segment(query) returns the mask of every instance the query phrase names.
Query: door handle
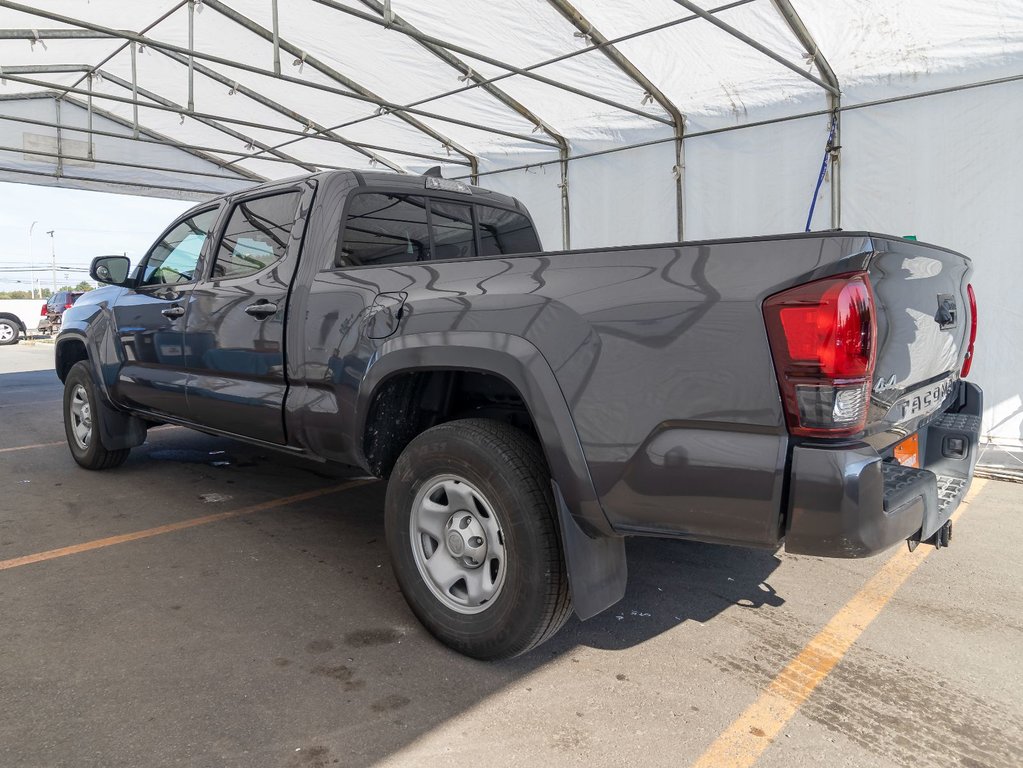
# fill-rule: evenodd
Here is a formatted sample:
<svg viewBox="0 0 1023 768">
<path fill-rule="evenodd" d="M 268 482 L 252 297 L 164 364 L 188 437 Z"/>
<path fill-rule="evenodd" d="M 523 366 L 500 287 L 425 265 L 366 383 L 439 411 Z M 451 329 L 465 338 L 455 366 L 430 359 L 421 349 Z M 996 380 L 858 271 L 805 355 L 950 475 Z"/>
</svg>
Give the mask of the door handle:
<svg viewBox="0 0 1023 768">
<path fill-rule="evenodd" d="M 246 313 L 258 319 L 265 319 L 277 313 L 278 309 L 278 304 L 264 301 L 250 305 L 244 309 Z"/>
<path fill-rule="evenodd" d="M 178 305 L 173 305 L 160 311 L 166 317 L 173 319 L 179 318 L 185 314 L 185 309 Z"/>
</svg>

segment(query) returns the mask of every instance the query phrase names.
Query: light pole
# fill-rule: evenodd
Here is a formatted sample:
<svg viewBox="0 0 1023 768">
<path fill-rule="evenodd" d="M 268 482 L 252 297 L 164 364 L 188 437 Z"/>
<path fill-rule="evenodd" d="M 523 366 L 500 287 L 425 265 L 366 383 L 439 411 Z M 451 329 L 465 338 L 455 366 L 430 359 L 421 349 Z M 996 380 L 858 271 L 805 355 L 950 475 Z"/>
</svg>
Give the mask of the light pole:
<svg viewBox="0 0 1023 768">
<path fill-rule="evenodd" d="M 35 289 L 35 277 L 33 251 L 33 230 L 38 221 L 33 221 L 30 226 L 29 231 L 29 251 L 30 273 L 30 282 L 32 298 L 36 298 Z"/>
<path fill-rule="evenodd" d="M 51 261 L 52 295 L 57 292 L 56 279 L 55 253 L 54 238 L 54 234 L 55 230 L 51 230 L 47 232 L 51 239 Z"/>
</svg>

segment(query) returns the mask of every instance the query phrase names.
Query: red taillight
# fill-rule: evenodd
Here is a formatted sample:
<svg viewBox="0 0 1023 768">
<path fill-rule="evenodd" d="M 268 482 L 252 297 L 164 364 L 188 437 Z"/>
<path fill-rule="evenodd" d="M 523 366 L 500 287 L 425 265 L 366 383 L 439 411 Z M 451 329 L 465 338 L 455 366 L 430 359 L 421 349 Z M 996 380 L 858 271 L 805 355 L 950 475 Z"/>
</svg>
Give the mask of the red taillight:
<svg viewBox="0 0 1023 768">
<path fill-rule="evenodd" d="M 967 291 L 970 315 L 970 333 L 966 356 L 962 367 L 960 376 L 964 378 L 969 374 L 972 364 L 974 353 L 974 348 L 977 332 L 977 307 L 975 294 L 972 284 L 968 284 Z"/>
<path fill-rule="evenodd" d="M 40 317 L 44 317 L 48 315 L 48 307 L 46 303 L 44 303 L 41 308 Z"/>
<path fill-rule="evenodd" d="M 842 436 L 863 431 L 870 402 L 870 383 L 875 361 L 876 331 L 873 295 L 864 272 L 820 280 L 796 287 L 767 298 L 763 305 L 769 339 L 790 433 L 803 436 Z"/>
<path fill-rule="evenodd" d="M 65 310 L 71 308 L 73 305 L 74 304 L 70 302 L 65 304 Z"/>
</svg>

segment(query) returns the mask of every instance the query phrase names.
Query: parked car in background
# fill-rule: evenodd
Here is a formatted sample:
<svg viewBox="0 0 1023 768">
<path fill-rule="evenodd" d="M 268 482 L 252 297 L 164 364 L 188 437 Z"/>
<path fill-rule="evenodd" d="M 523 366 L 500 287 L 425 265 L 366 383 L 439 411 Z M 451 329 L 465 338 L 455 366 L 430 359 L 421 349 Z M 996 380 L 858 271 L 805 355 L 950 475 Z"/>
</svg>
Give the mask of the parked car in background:
<svg viewBox="0 0 1023 768">
<path fill-rule="evenodd" d="M 42 331 L 41 325 L 46 322 L 46 314 L 40 310 L 40 299 L 0 299 L 0 345 L 12 345 L 18 343 L 22 335 L 30 336 Z"/>
<path fill-rule="evenodd" d="M 56 333 L 60 328 L 64 311 L 73 306 L 75 302 L 85 292 L 69 291 L 58 291 L 50 296 L 45 303 L 43 311 L 46 318 L 45 325 L 40 320 L 40 329 L 50 333 Z"/>
</svg>

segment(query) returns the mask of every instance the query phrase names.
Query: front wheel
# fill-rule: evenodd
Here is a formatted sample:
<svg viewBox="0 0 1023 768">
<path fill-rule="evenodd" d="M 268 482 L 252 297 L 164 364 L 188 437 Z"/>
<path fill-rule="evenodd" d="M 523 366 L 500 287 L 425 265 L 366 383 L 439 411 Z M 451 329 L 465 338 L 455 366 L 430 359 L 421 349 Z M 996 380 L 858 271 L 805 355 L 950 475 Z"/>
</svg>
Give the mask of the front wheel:
<svg viewBox="0 0 1023 768">
<path fill-rule="evenodd" d="M 80 360 L 70 370 L 65 380 L 63 403 L 65 430 L 68 444 L 73 457 L 80 466 L 92 470 L 101 470 L 117 467 L 126 460 L 131 449 L 107 450 L 100 440 L 97 413 L 100 406 L 98 393 L 88 363 Z"/>
<path fill-rule="evenodd" d="M 20 339 L 20 328 L 16 322 L 6 318 L 0 318 L 0 346 L 17 344 Z"/>
<path fill-rule="evenodd" d="M 503 659 L 524 653 L 550 638 L 562 627 L 572 611 L 567 576 L 559 540 L 549 471 L 539 446 L 519 429 L 488 419 L 467 419 L 442 424 L 418 435 L 401 454 L 388 483 L 386 503 L 386 532 L 392 563 L 403 594 L 416 616 L 435 637 L 459 652 L 479 659 Z"/>
</svg>

